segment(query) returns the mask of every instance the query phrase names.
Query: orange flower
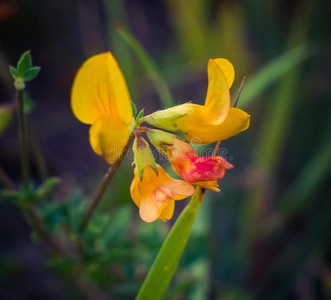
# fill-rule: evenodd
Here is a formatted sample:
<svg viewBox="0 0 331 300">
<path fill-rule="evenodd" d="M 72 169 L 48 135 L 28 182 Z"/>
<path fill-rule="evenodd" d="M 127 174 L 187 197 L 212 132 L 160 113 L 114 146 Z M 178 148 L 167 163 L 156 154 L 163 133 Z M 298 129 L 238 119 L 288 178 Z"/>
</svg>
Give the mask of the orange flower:
<svg viewBox="0 0 331 300">
<path fill-rule="evenodd" d="M 134 171 L 134 178 L 131 185 L 130 190 L 132 198 L 139 209 L 140 217 L 146 222 L 154 222 L 157 218 L 165 221 L 171 219 L 174 211 L 175 200 L 181 200 L 192 195 L 194 192 L 194 187 L 185 181 L 173 179 L 167 174 L 161 166 L 157 165 L 158 171 L 158 176 L 151 166 L 146 166 L 143 171 L 143 178 L 141 182 L 136 169 Z"/>
<path fill-rule="evenodd" d="M 158 130 L 146 129 L 146 132 L 151 142 L 157 149 L 159 151 L 166 156 L 171 164 L 174 171 L 187 182 L 191 183 L 216 192 L 220 191 L 218 187 L 217 180 L 224 177 L 226 169 L 230 169 L 234 167 L 221 156 L 200 157 L 189 144 L 175 135 Z"/>
</svg>

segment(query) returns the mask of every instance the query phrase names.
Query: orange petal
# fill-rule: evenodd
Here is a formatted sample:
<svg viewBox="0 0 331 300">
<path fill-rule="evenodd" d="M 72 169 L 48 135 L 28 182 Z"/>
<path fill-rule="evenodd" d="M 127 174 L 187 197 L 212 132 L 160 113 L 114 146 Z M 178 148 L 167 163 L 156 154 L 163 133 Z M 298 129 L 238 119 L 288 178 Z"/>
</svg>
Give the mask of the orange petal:
<svg viewBox="0 0 331 300">
<path fill-rule="evenodd" d="M 159 217 L 157 217 L 161 220 L 166 221 L 171 219 L 173 215 L 175 206 L 175 201 L 171 200 L 170 200 L 166 206 L 163 209 Z"/>
<path fill-rule="evenodd" d="M 159 213 L 159 209 L 154 202 L 150 199 L 142 199 L 140 205 L 139 210 L 140 218 L 146 222 L 152 222 L 158 219 Z"/>
</svg>

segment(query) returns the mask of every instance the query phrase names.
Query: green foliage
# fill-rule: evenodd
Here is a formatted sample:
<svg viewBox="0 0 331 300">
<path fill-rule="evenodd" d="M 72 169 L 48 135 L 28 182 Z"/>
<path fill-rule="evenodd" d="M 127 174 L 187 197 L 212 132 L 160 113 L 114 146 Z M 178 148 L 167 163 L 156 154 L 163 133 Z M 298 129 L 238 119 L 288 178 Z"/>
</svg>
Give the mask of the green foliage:
<svg viewBox="0 0 331 300">
<path fill-rule="evenodd" d="M 15 69 L 13 66 L 9 66 L 10 75 L 11 74 L 15 81 L 15 88 L 18 90 L 23 90 L 25 87 L 25 82 L 28 82 L 36 78 L 39 73 L 40 69 L 40 67 L 34 67 L 32 64 L 32 58 L 30 52 L 31 51 L 25 51 L 27 52 L 23 53 L 19 60 L 17 64 L 17 67 Z"/>
<path fill-rule="evenodd" d="M 60 182 L 59 178 L 55 177 L 53 178 L 49 178 L 44 181 L 41 185 L 36 187 L 32 185 L 27 189 L 23 188 L 17 191 L 15 190 L 6 190 L 2 191 L 2 196 L 10 202 L 17 206 L 24 207 L 30 207 L 48 197 L 52 193 L 54 189 Z"/>
<path fill-rule="evenodd" d="M 187 242 L 191 231 L 192 225 L 201 203 L 201 191 L 198 187 L 189 203 L 179 217 L 169 233 L 160 250 L 143 284 L 140 289 L 136 299 L 153 300 L 162 299 L 176 270 Z"/>
</svg>

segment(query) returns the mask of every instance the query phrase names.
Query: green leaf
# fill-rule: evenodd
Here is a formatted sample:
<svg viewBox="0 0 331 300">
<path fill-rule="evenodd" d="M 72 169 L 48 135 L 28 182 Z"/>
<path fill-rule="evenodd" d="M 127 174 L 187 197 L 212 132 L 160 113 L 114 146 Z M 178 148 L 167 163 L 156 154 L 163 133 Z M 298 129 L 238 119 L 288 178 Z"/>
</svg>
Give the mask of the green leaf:
<svg viewBox="0 0 331 300">
<path fill-rule="evenodd" d="M 28 69 L 32 67 L 32 60 L 31 56 L 30 51 L 25 51 L 27 52 L 23 53 L 19 60 L 17 64 L 17 70 L 19 75 L 23 77 L 24 72 Z"/>
<path fill-rule="evenodd" d="M 38 73 L 39 75 L 40 67 L 33 67 L 28 69 L 24 72 L 23 76 L 23 80 L 26 82 L 28 82 L 32 80 L 37 77 Z"/>
<path fill-rule="evenodd" d="M 60 179 L 57 177 L 52 177 L 48 178 L 37 188 L 36 193 L 36 197 L 40 199 L 42 199 L 50 194 L 54 189 L 60 182 Z"/>
<path fill-rule="evenodd" d="M 121 26 L 117 26 L 117 30 L 120 35 L 128 45 L 132 48 L 139 59 L 142 65 L 147 72 L 150 79 L 154 84 L 156 90 L 159 95 L 161 101 L 163 106 L 168 107 L 174 106 L 175 102 L 172 96 L 166 83 L 161 76 L 156 65 L 149 55 L 148 55 L 146 51 L 138 41 L 125 29 Z"/>
<path fill-rule="evenodd" d="M 250 79 L 249 77 L 243 89 L 239 102 L 241 107 L 245 107 L 248 105 L 261 94 L 273 83 L 280 79 L 289 71 L 295 67 L 314 54 L 316 53 L 305 44 L 302 44 L 286 52 L 273 60 L 263 68 L 254 76 Z"/>
<path fill-rule="evenodd" d="M 157 300 L 162 299 L 176 270 L 190 234 L 192 226 L 201 203 L 203 196 L 201 189 L 197 187 L 196 191 L 192 197 L 190 202 L 183 211 L 173 226 L 162 246 L 140 290 L 137 296 L 136 300 Z"/>
<path fill-rule="evenodd" d="M 17 70 L 13 66 L 9 66 L 9 70 L 13 78 L 16 79 L 19 77 L 19 74 Z"/>
<path fill-rule="evenodd" d="M 138 114 L 135 121 L 138 122 L 144 115 L 144 109 L 142 109 Z"/>
<path fill-rule="evenodd" d="M 137 113 L 137 107 L 135 103 L 131 100 L 132 108 L 133 112 L 133 116 L 135 117 Z"/>
</svg>

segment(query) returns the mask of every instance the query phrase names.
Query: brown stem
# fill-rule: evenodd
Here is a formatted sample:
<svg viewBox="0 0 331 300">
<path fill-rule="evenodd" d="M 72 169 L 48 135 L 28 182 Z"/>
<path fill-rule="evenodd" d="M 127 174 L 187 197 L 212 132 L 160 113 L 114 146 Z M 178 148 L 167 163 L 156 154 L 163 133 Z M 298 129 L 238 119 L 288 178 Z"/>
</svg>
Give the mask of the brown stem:
<svg viewBox="0 0 331 300">
<path fill-rule="evenodd" d="M 0 181 L 2 181 L 5 187 L 10 190 L 15 190 L 15 186 L 14 184 L 6 173 L 2 168 L 0 165 Z"/>
<path fill-rule="evenodd" d="M 245 84 L 246 77 L 244 77 L 239 88 L 239 90 L 233 106 L 233 107 L 237 107 L 238 102 L 243 88 L 244 86 L 244 82 Z"/>
<path fill-rule="evenodd" d="M 135 135 L 131 135 L 125 147 L 124 147 L 120 156 L 114 164 L 110 166 L 110 167 L 101 182 L 96 192 L 93 197 L 91 202 L 84 216 L 80 227 L 80 231 L 83 232 L 86 227 L 93 213 L 99 204 L 109 184 L 116 173 L 122 162 L 133 140 L 134 136 Z"/>
</svg>

